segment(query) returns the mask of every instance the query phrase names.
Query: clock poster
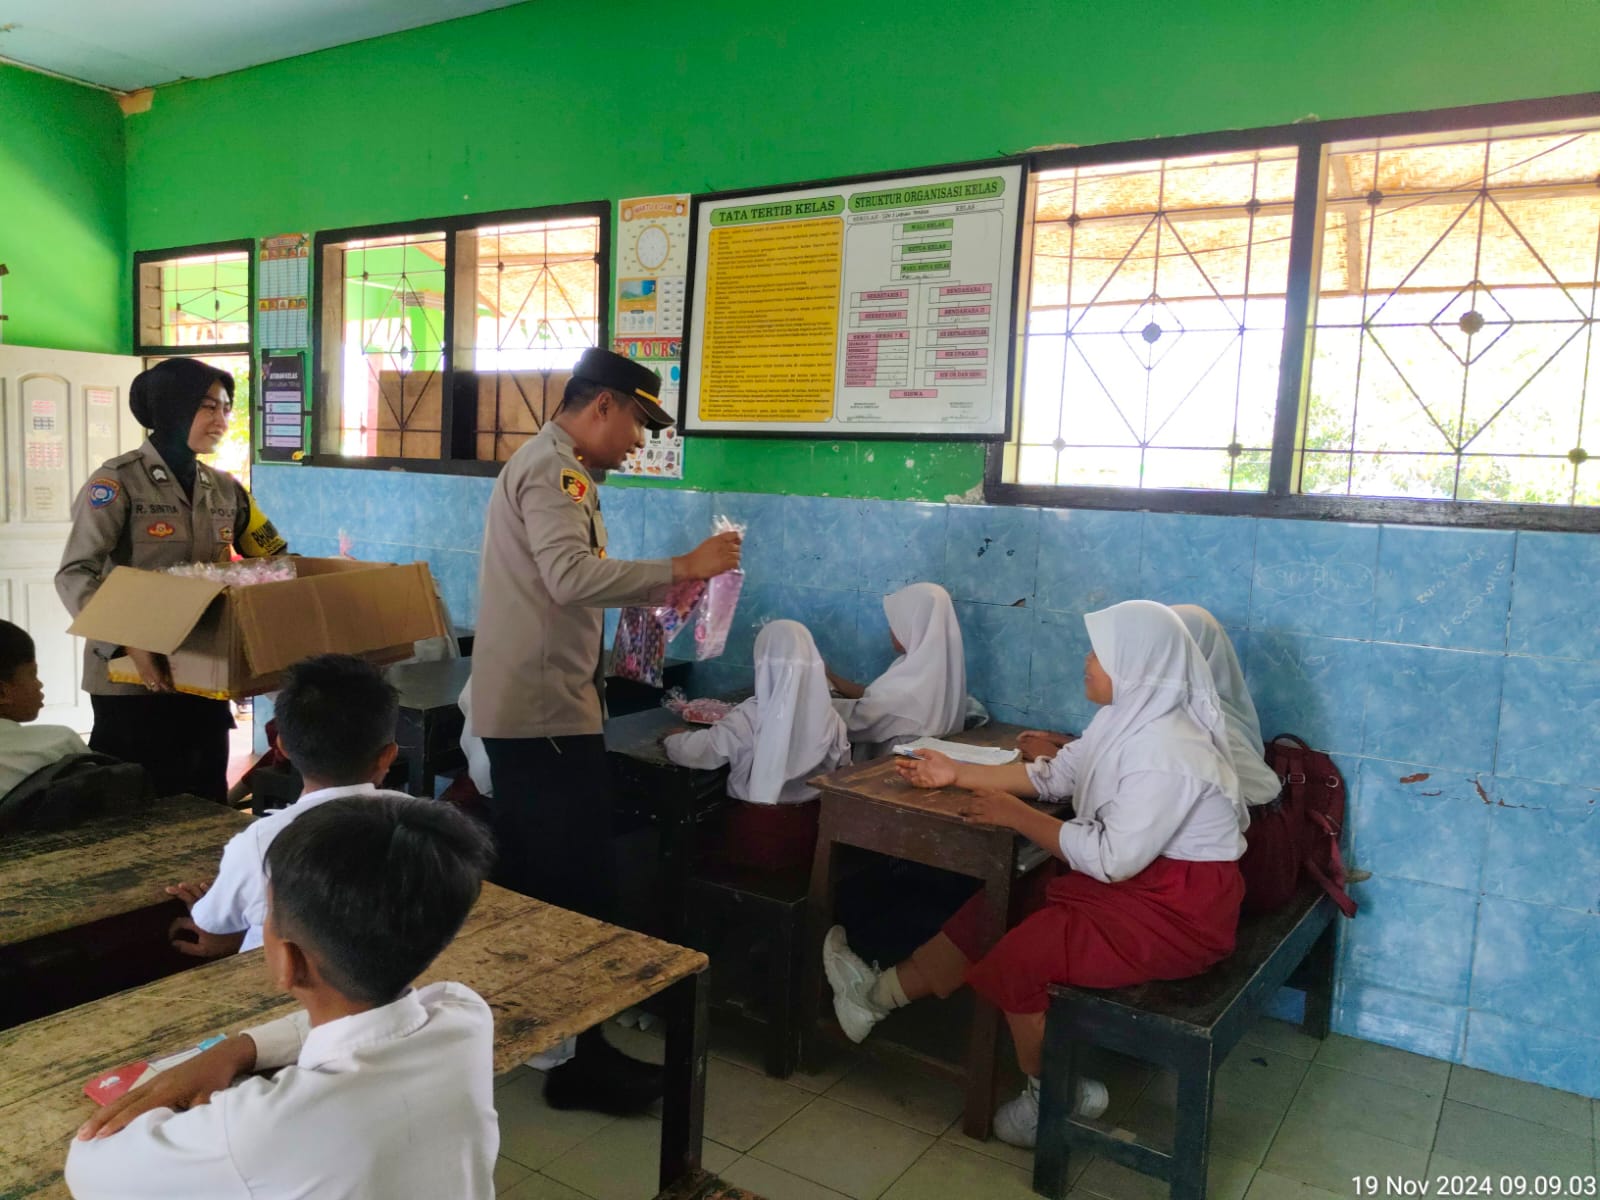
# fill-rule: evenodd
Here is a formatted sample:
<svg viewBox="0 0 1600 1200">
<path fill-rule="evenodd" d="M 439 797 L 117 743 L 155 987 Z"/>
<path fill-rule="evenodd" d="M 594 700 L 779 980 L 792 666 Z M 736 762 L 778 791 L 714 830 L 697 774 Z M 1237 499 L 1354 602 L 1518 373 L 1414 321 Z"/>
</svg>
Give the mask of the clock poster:
<svg viewBox="0 0 1600 1200">
<path fill-rule="evenodd" d="M 663 379 L 659 404 L 676 417 L 678 410 L 691 197 L 687 194 L 625 199 L 618 203 L 614 350 L 657 371 Z M 646 447 L 630 456 L 614 474 L 683 478 L 683 443 L 680 430 L 674 427 L 649 435 Z"/>
</svg>

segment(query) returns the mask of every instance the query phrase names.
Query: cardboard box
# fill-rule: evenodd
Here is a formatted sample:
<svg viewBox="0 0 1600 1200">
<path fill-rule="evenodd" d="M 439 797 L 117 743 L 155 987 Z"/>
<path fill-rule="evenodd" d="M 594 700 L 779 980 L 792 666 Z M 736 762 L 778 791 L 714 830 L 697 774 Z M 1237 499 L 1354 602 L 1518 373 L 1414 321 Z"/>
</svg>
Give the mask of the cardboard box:
<svg viewBox="0 0 1600 1200">
<path fill-rule="evenodd" d="M 167 654 L 178 691 L 215 698 L 240 698 L 276 689 L 286 668 L 301 659 L 323 653 L 349 653 L 380 664 L 412 657 L 414 641 L 446 635 L 449 631 L 426 563 L 396 565 L 335 559 L 296 558 L 297 579 L 235 588 L 202 579 L 123 567 L 116 567 L 70 626 L 72 635 Z M 122 656 L 109 664 L 113 681 L 139 683 L 133 661 Z"/>
</svg>

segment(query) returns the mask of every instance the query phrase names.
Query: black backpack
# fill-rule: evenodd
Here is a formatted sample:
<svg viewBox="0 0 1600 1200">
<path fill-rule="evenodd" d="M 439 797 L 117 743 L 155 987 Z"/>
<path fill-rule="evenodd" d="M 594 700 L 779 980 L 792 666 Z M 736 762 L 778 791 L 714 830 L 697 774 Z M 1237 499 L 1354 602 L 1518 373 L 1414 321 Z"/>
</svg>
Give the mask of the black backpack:
<svg viewBox="0 0 1600 1200">
<path fill-rule="evenodd" d="M 47 831 L 64 829 L 98 817 L 143 807 L 153 799 L 153 792 L 144 768 L 96 752 L 68 756 L 35 771 L 0 798 L 0 834 L 29 830 Z"/>
</svg>

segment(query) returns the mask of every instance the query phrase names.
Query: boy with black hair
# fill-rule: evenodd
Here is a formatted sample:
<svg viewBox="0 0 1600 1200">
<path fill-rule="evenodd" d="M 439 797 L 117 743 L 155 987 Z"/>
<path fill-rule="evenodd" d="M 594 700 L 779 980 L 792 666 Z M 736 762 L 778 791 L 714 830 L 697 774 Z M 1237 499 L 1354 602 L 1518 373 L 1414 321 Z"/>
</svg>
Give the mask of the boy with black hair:
<svg viewBox="0 0 1600 1200">
<path fill-rule="evenodd" d="M 313 1196 L 321 1200 L 491 1200 L 499 1135 L 493 1100 L 493 1020 L 488 1005 L 459 982 L 408 986 L 454 937 L 478 896 L 493 850 L 478 824 L 444 804 L 382 792 L 333 800 L 305 813 L 280 833 L 265 853 L 270 896 L 265 929 L 265 959 L 272 981 L 304 1006 L 292 1015 L 228 1038 L 106 1106 L 79 1130 L 66 1158 L 65 1179 L 77 1200 L 163 1200 L 176 1196 L 247 1200 Z M 250 1073 L 280 1068 L 270 1080 Z"/>
<path fill-rule="evenodd" d="M 38 676 L 35 647 L 30 635 L 20 627 L 8 621 L 0 620 L 0 799 L 30 775 L 66 757 L 88 753 L 88 748 L 76 732 L 64 726 L 32 724 L 43 706 L 44 692 Z"/>
<path fill-rule="evenodd" d="M 190 916 L 173 922 L 172 945 L 183 954 L 211 958 L 261 946 L 266 903 L 265 855 L 274 838 L 305 813 L 335 798 L 373 793 L 394 761 L 398 694 L 373 665 L 348 655 L 321 655 L 290 666 L 275 706 L 278 745 L 303 778 L 303 791 L 296 803 L 255 822 L 227 843 L 215 882 L 180 882 L 166 890 L 190 904 Z"/>
</svg>

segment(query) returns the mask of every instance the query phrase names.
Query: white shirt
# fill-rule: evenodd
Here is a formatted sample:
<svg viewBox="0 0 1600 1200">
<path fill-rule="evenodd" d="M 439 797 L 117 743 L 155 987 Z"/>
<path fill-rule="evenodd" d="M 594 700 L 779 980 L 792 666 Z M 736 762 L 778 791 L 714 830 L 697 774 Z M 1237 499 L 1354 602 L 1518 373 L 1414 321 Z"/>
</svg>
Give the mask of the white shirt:
<svg viewBox="0 0 1600 1200">
<path fill-rule="evenodd" d="M 89 753 L 88 748 L 77 734 L 66 726 L 22 724 L 10 719 L 0 719 L 0 797 L 4 796 L 30 775 L 68 756 Z"/>
<path fill-rule="evenodd" d="M 851 740 L 863 747 L 857 761 L 884 754 L 896 744 L 922 736 L 946 737 L 963 729 L 967 698 L 963 638 L 951 599 L 943 587 L 929 583 L 916 583 L 887 596 L 883 603 L 890 630 L 906 651 L 854 701 L 839 701 L 836 706 L 847 723 Z"/>
<path fill-rule="evenodd" d="M 257 821 L 232 837 L 225 847 L 216 878 L 211 887 L 191 909 L 191 918 L 200 929 L 215 934 L 246 932 L 239 951 L 255 950 L 263 944 L 262 930 L 267 910 L 266 852 L 273 839 L 291 821 L 312 808 L 335 798 L 376 792 L 374 784 L 368 783 L 315 790 L 304 794 L 292 804 Z"/>
<path fill-rule="evenodd" d="M 1158 857 L 1187 861 L 1237 861 L 1246 845 L 1232 798 L 1215 784 L 1194 776 L 1161 769 L 1138 768 L 1139 746 L 1131 739 L 1122 753 L 1113 752 L 1115 761 L 1102 763 L 1099 769 L 1104 786 L 1098 794 L 1109 797 L 1091 808 L 1084 797 L 1077 797 L 1074 818 L 1064 823 L 1059 837 L 1063 859 L 1071 867 L 1106 883 L 1134 877 Z M 1065 799 L 1075 793 L 1082 764 L 1084 741 L 1072 742 L 1053 757 L 1028 764 L 1028 774 L 1041 799 Z"/>
<path fill-rule="evenodd" d="M 257 1046 L 257 1069 L 284 1068 L 271 1078 L 248 1076 L 191 1110 L 152 1109 L 109 1138 L 71 1142 L 65 1167 L 65 1183 L 76 1200 L 310 1200 L 491 1200 L 499 1133 L 493 1095 L 493 1024 L 491 1010 L 479 996 L 460 983 L 436 983 L 408 993 L 388 1005 L 310 1028 L 304 1011 L 247 1031 Z"/>
<path fill-rule="evenodd" d="M 759 804 L 799 803 L 818 795 L 805 781 L 850 762 L 850 745 L 847 727 L 830 702 L 825 669 L 809 631 L 797 621 L 777 620 L 768 623 L 757 637 L 754 650 L 755 695 L 737 706 L 712 728 L 669 736 L 663 746 L 673 762 L 706 770 L 729 763 L 728 795 Z"/>
</svg>

